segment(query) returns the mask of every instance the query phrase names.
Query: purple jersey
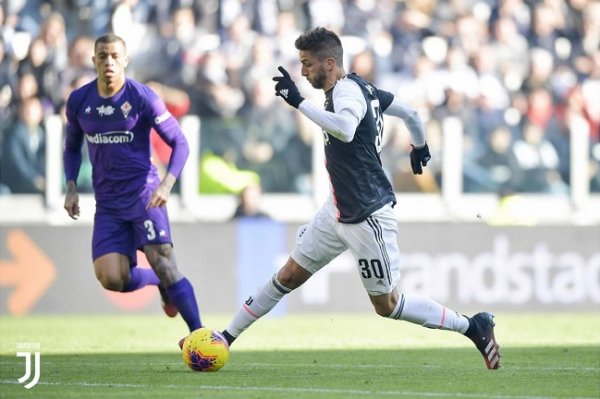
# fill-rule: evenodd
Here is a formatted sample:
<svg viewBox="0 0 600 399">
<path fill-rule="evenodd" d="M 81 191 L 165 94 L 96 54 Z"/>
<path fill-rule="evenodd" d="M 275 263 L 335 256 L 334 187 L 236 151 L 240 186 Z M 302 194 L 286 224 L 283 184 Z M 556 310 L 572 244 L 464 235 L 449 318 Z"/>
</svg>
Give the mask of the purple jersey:
<svg viewBox="0 0 600 399">
<path fill-rule="evenodd" d="M 168 172 L 178 178 L 189 153 L 189 147 L 176 119 L 168 112 L 164 103 L 149 87 L 130 79 L 126 79 L 124 87 L 116 94 L 109 98 L 102 98 L 97 91 L 97 79 L 70 93 L 67 103 L 66 111 L 67 121 L 64 155 L 65 179 L 77 181 L 81 160 L 81 150 L 84 139 L 87 143 L 92 167 L 92 177 L 96 201 L 107 205 L 112 203 L 121 207 L 129 207 L 138 196 L 145 186 L 156 187 L 160 182 L 156 167 L 151 162 L 151 150 L 150 139 L 151 129 L 154 128 L 163 140 L 173 149 L 168 168 Z"/>
</svg>

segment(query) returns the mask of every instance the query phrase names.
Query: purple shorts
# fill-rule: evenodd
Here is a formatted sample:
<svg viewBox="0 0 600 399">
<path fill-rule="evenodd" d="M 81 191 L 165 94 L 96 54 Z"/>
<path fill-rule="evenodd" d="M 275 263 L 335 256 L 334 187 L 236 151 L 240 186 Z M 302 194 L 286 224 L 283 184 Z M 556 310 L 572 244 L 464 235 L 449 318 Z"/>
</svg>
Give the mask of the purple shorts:
<svg viewBox="0 0 600 399">
<path fill-rule="evenodd" d="M 92 256 L 93 260 L 106 254 L 115 252 L 129 256 L 131 266 L 137 265 L 137 249 L 141 250 L 146 245 L 154 245 L 172 242 L 168 215 L 166 207 L 146 209 L 146 205 L 149 201 L 153 191 L 153 187 L 146 187 L 140 194 L 137 200 L 133 202 L 131 206 L 124 208 L 115 203 L 105 204 L 96 203 L 92 242 Z"/>
</svg>

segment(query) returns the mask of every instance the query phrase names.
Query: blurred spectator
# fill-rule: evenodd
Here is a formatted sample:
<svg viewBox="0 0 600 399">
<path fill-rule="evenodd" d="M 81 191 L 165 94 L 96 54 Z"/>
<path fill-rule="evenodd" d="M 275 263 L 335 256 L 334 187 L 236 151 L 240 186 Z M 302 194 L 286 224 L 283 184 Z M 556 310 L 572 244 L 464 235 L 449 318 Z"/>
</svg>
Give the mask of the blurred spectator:
<svg viewBox="0 0 600 399">
<path fill-rule="evenodd" d="M 474 163 L 482 168 L 478 173 L 472 170 L 467 171 L 473 180 L 477 180 L 478 189 L 471 189 L 471 191 L 496 192 L 504 191 L 508 190 L 514 192 L 523 182 L 524 177 L 517 159 L 513 150 L 513 140 L 512 135 L 507 127 L 498 127 L 492 131 L 488 139 L 489 143 L 481 153 L 474 159 Z M 471 181 L 471 188 L 475 182 Z"/>
<path fill-rule="evenodd" d="M 43 20 L 41 27 L 39 36 L 47 47 L 47 56 L 46 58 L 54 70 L 61 71 L 67 67 L 68 59 L 67 51 L 69 47 L 68 44 L 65 21 L 62 15 L 57 12 L 52 12 L 48 17 Z"/>
<path fill-rule="evenodd" d="M 551 75 L 554 69 L 554 61 L 550 52 L 544 49 L 535 47 L 529 50 L 529 70 L 523 83 L 521 90 L 526 94 L 534 89 L 548 87 Z"/>
<path fill-rule="evenodd" d="M 298 135 L 298 128 L 295 122 L 295 115 L 287 108 L 282 107 L 280 102 L 276 102 L 276 98 L 273 94 L 273 87 L 271 77 L 255 80 L 250 88 L 249 101 L 239 112 L 241 126 L 238 139 L 241 151 L 238 163 L 242 168 L 255 171 L 261 176 L 262 185 L 270 192 L 289 192 L 294 190 L 294 170 L 287 165 L 288 146 L 293 136 Z M 306 148 L 301 156 L 311 157 L 310 149 Z M 296 152 L 301 148 L 295 148 Z"/>
<path fill-rule="evenodd" d="M 261 209 L 262 191 L 260 184 L 251 184 L 243 188 L 238 196 L 238 204 L 231 219 L 250 218 L 271 218 L 268 214 Z"/>
<path fill-rule="evenodd" d="M 222 44 L 220 50 L 224 60 L 225 70 L 228 76 L 228 80 L 230 84 L 236 87 L 241 87 L 243 70 L 251 64 L 251 58 L 253 45 L 258 35 L 250 29 L 250 24 L 248 18 L 243 15 L 238 15 L 232 22 L 228 28 Z"/>
<path fill-rule="evenodd" d="M 202 157 L 204 152 L 210 152 L 220 157 L 225 156 L 228 162 L 239 162 L 240 147 L 236 145 L 239 125 L 236 121 L 235 116 L 246 100 L 241 88 L 231 84 L 225 70 L 225 59 L 219 50 L 211 50 L 205 54 L 198 69 L 196 82 L 189 92 L 192 103 L 190 112 L 199 116 L 202 120 L 201 129 Z"/>
<path fill-rule="evenodd" d="M 492 50 L 497 56 L 499 70 L 503 77 L 503 83 L 509 91 L 514 92 L 520 88 L 527 74 L 528 64 L 523 61 L 528 59 L 528 44 L 526 38 L 519 33 L 516 22 L 511 18 L 507 16 L 502 16 L 493 24 L 493 34 L 495 41 L 491 43 Z"/>
<path fill-rule="evenodd" d="M 552 2 L 538 2 L 533 6 L 532 29 L 530 36 L 530 46 L 536 48 L 540 48 L 545 50 L 552 54 L 554 61 L 557 62 L 569 56 L 564 52 L 571 50 L 559 47 L 559 29 L 564 25 L 564 21 L 560 12 L 556 8 L 551 6 Z"/>
<path fill-rule="evenodd" d="M 22 76 L 26 74 L 30 74 L 34 76 L 36 80 L 38 89 L 37 95 L 42 99 L 44 107 L 48 112 L 53 113 L 57 111 L 60 100 L 59 70 L 53 64 L 46 43 L 40 38 L 36 38 L 30 44 L 28 53 L 26 58 L 20 61 L 18 65 L 18 75 Z"/>
<path fill-rule="evenodd" d="M 95 68 L 91 58 L 94 56 L 94 40 L 88 36 L 79 36 L 72 42 L 68 52 L 68 66 L 60 72 L 60 76 L 61 86 L 60 91 L 61 96 L 67 88 L 71 85 L 73 81 L 82 76 L 89 76 L 93 79 L 95 76 Z M 62 103 L 67 96 L 62 96 L 60 103 Z"/>
<path fill-rule="evenodd" d="M 0 179 L 13 193 L 45 193 L 45 132 L 42 124 L 43 118 L 43 112 L 42 105 L 39 99 L 35 97 L 25 99 L 20 105 L 18 112 L 18 120 L 7 130 L 5 139 L 2 146 L 1 169 L 2 175 Z"/>
<path fill-rule="evenodd" d="M 274 57 L 280 59 L 283 64 L 295 61 L 297 54 L 295 47 L 290 45 L 299 36 L 300 32 L 296 15 L 290 11 L 284 11 L 279 14 L 277 24 L 277 28 L 275 36 L 275 42 L 273 47 Z"/>
<path fill-rule="evenodd" d="M 12 60 L 9 53 L 7 55 L 5 43 L 0 37 L 0 146 L 1 144 L 1 133 L 8 125 L 11 119 L 10 104 L 14 99 L 15 90 L 17 85 L 16 64 Z"/>
<path fill-rule="evenodd" d="M 7 126 L 18 118 L 18 114 L 22 103 L 27 99 L 35 97 L 44 104 L 44 102 L 38 97 L 39 93 L 39 87 L 35 76 L 31 73 L 26 73 L 19 77 L 14 93 L 7 92 L 9 103 L 7 108 L 2 112 L 6 114 L 6 126 Z"/>
<path fill-rule="evenodd" d="M 163 61 L 159 65 L 155 65 L 155 74 L 152 79 L 160 79 L 163 84 L 178 87 L 190 87 L 195 83 L 198 65 L 206 51 L 213 49 L 219 44 L 218 36 L 209 34 L 198 26 L 194 10 L 188 7 L 174 9 L 170 21 L 161 26 L 162 37 L 160 44 Z"/>
<path fill-rule="evenodd" d="M 354 72 L 358 74 L 370 82 L 376 82 L 376 75 L 377 71 L 375 65 L 375 59 L 374 55 L 372 51 L 367 49 L 360 52 L 353 57 L 351 63 L 350 68 L 350 72 Z"/>
<path fill-rule="evenodd" d="M 529 123 L 524 126 L 522 131 L 523 137 L 515 141 L 513 148 L 518 163 L 523 173 L 523 177 L 517 189 L 518 192 L 537 192 L 561 194 L 567 194 L 567 186 L 562 180 L 558 172 L 559 162 L 559 158 L 555 148 L 544 136 L 543 128 L 533 123 Z"/>
</svg>

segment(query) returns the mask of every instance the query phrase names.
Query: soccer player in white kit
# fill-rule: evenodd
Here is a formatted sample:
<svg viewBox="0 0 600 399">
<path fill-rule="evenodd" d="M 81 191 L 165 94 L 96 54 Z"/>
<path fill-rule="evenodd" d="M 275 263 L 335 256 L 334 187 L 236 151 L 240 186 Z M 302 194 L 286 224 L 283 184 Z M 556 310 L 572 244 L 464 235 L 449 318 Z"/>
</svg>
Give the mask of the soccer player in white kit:
<svg viewBox="0 0 600 399">
<path fill-rule="evenodd" d="M 397 221 L 393 210 L 396 200 L 392 187 L 382 168 L 380 156 L 383 128 L 383 113 L 402 118 L 410 132 L 413 147 L 410 156 L 413 173 L 422 175 L 422 168 L 431 159 L 422 124 L 416 111 L 397 100 L 392 93 L 380 90 L 356 74 L 346 74 L 342 64 L 343 50 L 340 38 L 333 32 L 321 27 L 302 33 L 295 42 L 301 64 L 301 73 L 314 88 L 325 90 L 325 109 L 320 109 L 304 99 L 288 73 L 283 67 L 279 67 L 282 76 L 275 76 L 275 93 L 323 129 L 325 141 L 326 166 L 331 182 L 331 195 L 309 224 L 299 229 L 296 245 L 286 263 L 277 273 L 242 304 L 223 333 L 230 344 L 255 321 L 266 314 L 287 294 L 304 283 L 315 273 L 344 251 L 350 250 L 356 262 L 357 269 L 377 314 L 392 319 L 408 321 L 425 327 L 456 331 L 471 339 L 483 356 L 488 369 L 497 369 L 500 365 L 499 347 L 495 339 L 493 316 L 486 312 L 466 317 L 428 298 L 401 294 L 396 290 L 400 277 Z"/>
</svg>

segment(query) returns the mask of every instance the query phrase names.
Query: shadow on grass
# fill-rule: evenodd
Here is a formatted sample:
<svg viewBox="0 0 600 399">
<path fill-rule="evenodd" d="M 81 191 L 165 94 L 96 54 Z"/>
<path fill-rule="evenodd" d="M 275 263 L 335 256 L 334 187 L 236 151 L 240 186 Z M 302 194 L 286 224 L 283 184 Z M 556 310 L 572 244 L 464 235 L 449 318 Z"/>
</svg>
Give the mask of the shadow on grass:
<svg viewBox="0 0 600 399">
<path fill-rule="evenodd" d="M 474 348 L 361 350 L 237 351 L 233 347 L 228 364 L 217 373 L 200 373 L 191 371 L 183 362 L 180 353 L 92 354 L 41 355 L 40 382 L 28 391 L 16 380 L 24 374 L 25 366 L 23 357 L 0 356 L 0 398 L 191 398 L 359 398 L 396 397 L 400 398 L 447 397 L 558 398 L 563 397 L 600 398 L 600 348 L 596 346 L 573 347 L 503 348 L 502 369 L 495 371 L 486 370 L 482 358 Z"/>
</svg>

